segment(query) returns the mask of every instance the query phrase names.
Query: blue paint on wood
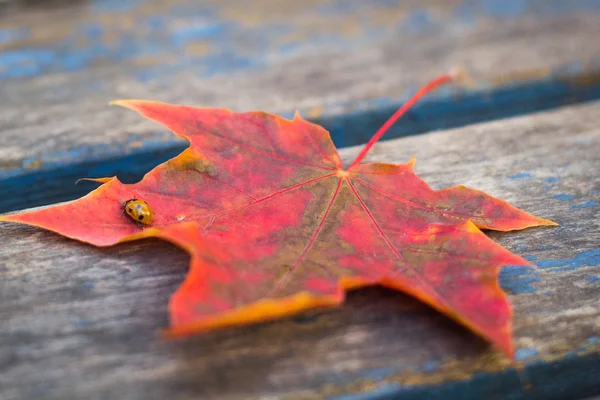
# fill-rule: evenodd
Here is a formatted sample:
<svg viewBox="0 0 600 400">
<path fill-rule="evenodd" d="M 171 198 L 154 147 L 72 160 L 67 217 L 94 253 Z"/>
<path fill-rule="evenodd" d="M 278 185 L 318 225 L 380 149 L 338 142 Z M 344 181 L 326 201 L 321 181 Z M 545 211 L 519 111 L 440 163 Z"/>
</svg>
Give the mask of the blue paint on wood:
<svg viewBox="0 0 600 400">
<path fill-rule="evenodd" d="M 502 289 L 509 293 L 515 294 L 530 293 L 536 292 L 535 282 L 539 282 L 540 280 L 539 272 L 534 269 L 534 268 L 522 266 L 506 266 L 501 269 L 499 276 L 499 281 Z"/>
<path fill-rule="evenodd" d="M 299 41 L 293 41 L 282 44 L 278 48 L 278 52 L 283 54 L 287 54 L 292 53 L 298 50 L 302 45 L 303 44 Z"/>
<path fill-rule="evenodd" d="M 192 43 L 206 44 L 208 55 L 234 54 L 238 57 L 250 58 L 253 62 L 246 64 L 238 64 L 237 68 L 260 68 L 266 61 L 267 56 L 278 54 L 289 58 L 295 51 L 302 51 L 303 46 L 282 46 L 281 40 L 283 29 L 295 34 L 299 29 L 293 20 L 277 22 L 269 18 L 256 26 L 245 25 L 242 17 L 228 15 L 225 7 L 201 2 L 175 3 L 170 7 L 148 12 L 148 0 L 107 0 L 93 2 L 90 10 L 82 14 L 83 23 L 65 32 L 65 36 L 52 43 L 23 40 L 35 36 L 36 26 L 16 29 L 0 29 L 0 43 L 19 43 L 17 52 L 29 52 L 24 61 L 17 63 L 0 62 L 0 80 L 65 71 L 79 71 L 100 61 L 108 62 L 131 61 L 159 55 L 178 71 L 189 69 L 189 52 L 183 47 Z M 487 16 L 505 19 L 518 19 L 527 17 L 527 12 L 543 18 L 548 10 L 565 9 L 558 2 L 540 7 L 535 0 L 469 0 L 458 3 L 449 13 L 437 13 L 430 7 L 407 9 L 405 18 L 399 22 L 382 22 L 376 18 L 362 18 L 355 22 L 360 35 L 350 34 L 343 29 L 302 32 L 302 42 L 309 44 L 314 52 L 332 46 L 338 51 L 355 50 L 377 38 L 396 33 L 412 34 L 425 33 L 433 29 L 445 30 L 460 27 L 467 29 Z M 338 2 L 332 1 L 314 9 L 306 8 L 305 12 L 327 13 L 338 20 L 349 14 L 363 15 L 367 4 L 360 1 Z M 574 1 L 565 12 L 589 12 L 600 13 L 600 8 L 592 3 Z M 109 13 L 114 13 L 125 19 L 131 27 L 117 28 L 104 22 Z M 391 12 L 398 13 L 398 6 L 394 0 L 379 0 L 378 8 L 389 7 Z M 577 74 L 584 72 L 583 64 L 572 64 L 564 68 L 564 73 Z M 193 70 L 202 75 L 204 61 L 200 58 L 195 61 Z M 39 50 L 51 53 L 51 58 L 41 58 L 32 53 Z M 226 61 L 221 67 L 228 69 Z"/>
<path fill-rule="evenodd" d="M 398 0 L 372 0 L 371 2 L 375 5 L 380 6 L 393 7 L 397 7 L 398 3 Z"/>
<path fill-rule="evenodd" d="M 169 59 L 169 69 L 196 71 L 201 76 L 211 76 L 201 73 L 206 69 L 214 71 L 214 67 L 205 68 L 204 62 L 208 56 L 220 57 L 222 73 L 227 73 L 233 69 L 258 68 L 263 66 L 267 54 L 272 54 L 276 52 L 275 44 L 280 36 L 292 28 L 290 24 L 276 23 L 267 23 L 255 28 L 240 27 L 235 21 L 219 17 L 219 8 L 213 8 L 205 4 L 198 4 L 192 7 L 172 7 L 167 14 L 162 16 L 131 13 L 126 16 L 133 21 L 132 25 L 146 29 L 118 31 L 118 40 L 106 40 L 109 32 L 113 38 L 115 34 L 114 28 L 110 31 L 99 22 L 93 21 L 83 23 L 74 28 L 72 35 L 52 44 L 44 43 L 42 48 L 35 42 L 21 43 L 18 50 L 0 52 L 0 79 L 9 79 L 65 71 L 80 71 L 98 61 L 119 62 L 134 61 L 140 58 L 160 55 L 162 59 Z M 133 2 L 119 2 L 114 3 L 110 2 L 102 5 L 104 11 L 117 12 L 131 11 L 138 6 Z M 192 43 L 205 44 L 209 52 L 191 60 L 192 55 L 185 47 Z M 351 45 L 350 41 L 341 34 L 332 33 L 332 38 L 338 45 Z M 252 59 L 252 63 L 237 63 L 231 66 L 228 61 L 231 57 Z M 169 28 L 169 24 L 175 17 L 183 23 L 174 28 Z M 247 51 L 244 47 L 244 43 L 254 43 L 253 51 Z M 14 38 L 13 34 L 3 34 L 0 38 Z M 243 33 L 244 42 L 234 41 Z M 160 69 L 164 66 L 157 64 L 153 66 Z M 44 52 L 41 56 L 38 51 Z"/>
<path fill-rule="evenodd" d="M 578 208 L 586 208 L 597 207 L 598 205 L 599 204 L 595 201 L 593 200 L 589 200 L 581 204 L 577 204 L 573 205 L 573 207 Z"/>
<path fill-rule="evenodd" d="M 441 365 L 442 364 L 438 361 L 432 360 L 427 360 L 423 365 L 419 370 L 420 370 L 424 372 L 431 373 L 438 369 Z"/>
<path fill-rule="evenodd" d="M 576 11 L 579 12 L 598 12 L 600 9 L 600 2 L 597 0 L 571 0 L 567 1 L 561 0 L 538 0 L 537 4 L 542 6 L 535 7 L 538 14 L 547 15 L 562 15 Z M 534 6 L 537 2 L 534 2 L 530 5 Z"/>
<path fill-rule="evenodd" d="M 397 368 L 393 367 L 388 367 L 384 368 L 381 368 L 361 370 L 358 376 L 363 379 L 373 379 L 382 380 L 396 372 L 397 372 Z"/>
<path fill-rule="evenodd" d="M 105 13 L 109 12 L 114 13 L 119 13 L 131 11 L 142 3 L 142 0 L 97 0 L 92 2 L 93 11 Z"/>
<path fill-rule="evenodd" d="M 493 0 L 485 0 L 483 3 L 484 8 L 484 12 L 491 16 L 496 17 L 510 17 L 515 18 L 520 16 L 526 11 L 528 3 L 526 0 L 505 0 L 501 1 Z"/>
<path fill-rule="evenodd" d="M 574 196 L 573 195 L 565 194 L 556 194 L 558 195 L 554 195 L 553 198 L 554 199 L 562 201 L 566 201 L 573 200 Z"/>
<path fill-rule="evenodd" d="M 0 45 L 13 42 L 18 42 L 27 39 L 29 36 L 29 29 L 25 28 L 10 28 L 6 29 L 0 28 Z"/>
<path fill-rule="evenodd" d="M 377 400 L 390 399 L 399 392 L 401 388 L 399 385 L 391 384 L 386 384 L 381 386 L 374 390 L 364 393 L 360 393 L 331 397 L 325 399 L 332 400 Z"/>
<path fill-rule="evenodd" d="M 453 17 L 465 25 L 470 26 L 476 23 L 479 18 L 481 18 L 482 13 L 479 6 L 477 6 L 476 1 L 471 0 L 471 1 L 466 0 L 460 3 L 454 8 L 453 13 Z"/>
<path fill-rule="evenodd" d="M 555 183 L 559 182 L 560 179 L 556 177 L 549 177 L 544 180 L 548 183 Z"/>
<path fill-rule="evenodd" d="M 554 271 L 563 271 L 576 269 L 582 267 L 594 267 L 600 265 L 600 249 L 586 250 L 578 254 L 573 258 L 569 259 L 547 260 L 537 262 L 536 265 L 541 268 L 546 269 L 550 268 Z"/>
<path fill-rule="evenodd" d="M 179 45 L 192 41 L 196 41 L 202 39 L 214 38 L 221 34 L 225 31 L 227 24 L 222 22 L 212 22 L 208 21 L 205 23 L 191 26 L 187 26 L 175 29 L 172 34 L 172 38 L 173 42 Z"/>
<path fill-rule="evenodd" d="M 404 33 L 417 33 L 426 31 L 431 29 L 436 26 L 436 22 L 430 12 L 426 9 L 418 9 L 411 12 L 404 21 L 402 29 Z"/>
<path fill-rule="evenodd" d="M 85 319 L 78 319 L 73 322 L 74 327 L 79 328 L 83 328 L 88 326 L 91 324 L 90 321 L 89 321 Z"/>
<path fill-rule="evenodd" d="M 600 282 L 600 276 L 590 275 L 586 277 L 587 280 L 593 282 Z"/>
<path fill-rule="evenodd" d="M 521 362 L 519 361 L 524 361 L 531 358 L 536 357 L 539 353 L 537 349 L 533 347 L 530 347 L 526 348 L 522 348 L 515 351 L 515 360 Z"/>
<path fill-rule="evenodd" d="M 518 173 L 510 176 L 508 176 L 508 178 L 513 180 L 520 179 L 529 178 L 533 176 L 529 173 Z"/>
<path fill-rule="evenodd" d="M 527 358 L 525 371 L 519 372 L 512 368 L 496 373 L 488 373 L 480 372 L 476 373 L 469 379 L 461 381 L 438 384 L 414 385 L 405 385 L 391 384 L 384 381 L 375 389 L 367 392 L 342 395 L 327 398 L 331 400 L 393 400 L 397 399 L 408 400 L 439 400 L 458 399 L 465 400 L 498 399 L 518 400 L 533 399 L 576 399 L 589 397 L 600 393 L 600 382 L 598 378 L 600 374 L 600 355 L 596 353 L 583 356 L 573 352 L 571 357 L 554 362 L 548 362 L 534 358 Z M 526 355 L 532 355 L 529 349 Z"/>
<path fill-rule="evenodd" d="M 506 266 L 501 269 L 499 276 L 499 281 L 501 286 L 506 292 L 514 294 L 533 293 L 537 291 L 535 284 L 541 280 L 539 271 L 534 268 L 522 266 Z M 551 269 L 551 271 L 556 272 L 571 270 L 582 267 L 594 267 L 600 265 L 600 249 L 594 249 L 581 252 L 574 257 L 570 259 L 546 260 L 536 261 L 536 265 L 542 269 Z M 596 276 L 590 275 L 586 279 L 595 282 Z M 529 256 L 528 260 L 536 260 Z"/>
<path fill-rule="evenodd" d="M 18 78 L 40 74 L 46 65 L 50 65 L 54 60 L 55 56 L 52 51 L 40 49 L 20 49 L 16 50 L 11 50 L 0 52 L 0 79 L 4 77 L 14 78 Z"/>
</svg>

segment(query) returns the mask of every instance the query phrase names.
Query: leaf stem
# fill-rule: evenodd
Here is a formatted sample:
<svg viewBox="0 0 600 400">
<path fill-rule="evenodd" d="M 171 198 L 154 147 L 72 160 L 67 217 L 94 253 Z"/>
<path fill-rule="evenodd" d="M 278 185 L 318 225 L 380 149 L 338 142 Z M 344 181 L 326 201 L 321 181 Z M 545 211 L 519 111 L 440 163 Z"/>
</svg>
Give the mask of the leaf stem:
<svg viewBox="0 0 600 400">
<path fill-rule="evenodd" d="M 442 85 L 450 82 L 455 79 L 457 74 L 453 72 L 449 72 L 434 79 L 429 82 L 424 86 L 395 112 L 379 129 L 365 146 L 350 166 L 349 169 L 359 164 L 373 146 L 387 131 L 396 121 L 422 97 L 431 91 Z"/>
</svg>

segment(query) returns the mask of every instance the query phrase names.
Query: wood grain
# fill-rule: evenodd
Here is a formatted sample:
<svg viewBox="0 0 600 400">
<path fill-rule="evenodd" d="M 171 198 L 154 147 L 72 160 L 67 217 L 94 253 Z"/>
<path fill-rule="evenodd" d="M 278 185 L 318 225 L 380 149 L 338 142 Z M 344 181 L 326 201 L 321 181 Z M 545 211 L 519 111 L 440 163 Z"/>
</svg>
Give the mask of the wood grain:
<svg viewBox="0 0 600 400">
<path fill-rule="evenodd" d="M 157 338 L 157 330 L 167 325 L 166 305 L 169 297 L 184 277 L 189 257 L 169 244 L 149 240 L 100 250 L 33 228 L 3 223 L 0 227 L 0 398 L 4 400 L 28 398 L 51 399 L 181 399 L 204 398 L 241 399 L 314 399 L 423 398 L 453 398 L 472 399 L 508 396 L 515 398 L 565 399 L 600 394 L 600 182 L 600 130 L 597 123 L 600 102 L 386 142 L 377 145 L 369 159 L 403 163 L 417 153 L 416 171 L 436 189 L 462 183 L 498 196 L 525 210 L 559 222 L 561 226 L 490 235 L 507 248 L 537 263 L 538 269 L 504 267 L 500 281 L 515 308 L 514 328 L 520 372 L 515 371 L 502 356 L 453 322 L 404 295 L 376 288 L 352 292 L 346 304 L 338 309 L 312 313 L 272 323 L 210 333 L 172 342 Z M 343 159 L 350 160 L 360 149 L 342 149 Z"/>
<path fill-rule="evenodd" d="M 342 113 L 360 107 L 359 103 L 378 98 L 403 99 L 417 86 L 457 65 L 465 65 L 481 87 L 545 77 L 557 68 L 575 63 L 582 70 L 600 55 L 598 16 L 600 8 L 575 8 L 569 13 L 552 12 L 551 7 L 538 13 L 531 3 L 529 12 L 500 15 L 485 10 L 482 2 L 476 1 L 470 11 L 472 20 L 459 8 L 460 2 L 430 1 L 420 12 L 424 14 L 421 26 L 411 20 L 418 19 L 419 11 L 413 1 L 378 8 L 361 1 L 349 1 L 346 12 L 336 11 L 332 1 L 294 2 L 262 1 L 252 8 L 221 2 L 208 2 L 203 6 L 191 7 L 192 1 L 179 0 L 170 5 L 147 1 L 118 13 L 111 9 L 78 8 L 5 16 L 4 26 L 29 27 L 33 32 L 26 38 L 5 44 L 5 51 L 28 54 L 41 47 L 50 54 L 33 54 L 27 60 L 39 67 L 39 73 L 28 80 L 4 79 L 0 111 L 4 129 L 0 141 L 3 161 L 12 160 L 15 167 L 45 152 L 66 152 L 76 147 L 128 141 L 122 136 L 149 132 L 149 124 L 102 107 L 111 100 L 119 98 L 141 98 L 214 107 L 226 107 L 239 111 L 257 109 L 277 113 L 290 113 L 297 109 L 307 111 L 312 118 L 323 112 Z M 231 35 L 193 37 L 194 24 L 208 25 L 205 14 L 215 13 L 215 24 L 233 24 Z M 257 67 L 230 67 L 223 53 L 227 51 L 256 60 Z M 96 59 L 69 67 L 58 49 L 71 59 L 95 47 L 99 47 Z M 205 44 L 211 51 L 199 55 L 176 46 L 174 42 L 187 32 L 191 36 L 184 45 Z M 215 72 L 206 71 L 210 56 L 220 54 L 223 59 L 214 66 Z M 152 17 L 160 18 L 166 27 L 154 30 L 147 26 Z M 148 41 L 156 44 L 158 55 L 146 61 Z M 285 16 L 285 36 L 272 32 Z M 297 50 L 286 52 L 278 48 L 287 42 L 296 43 Z M 317 6 L 334 8 L 329 14 L 315 11 Z M 138 77 L 145 70 L 151 77 L 147 81 Z M 111 38 L 118 43 L 112 47 L 105 43 Z M 198 65 L 192 66 L 188 60 L 197 58 Z"/>
</svg>

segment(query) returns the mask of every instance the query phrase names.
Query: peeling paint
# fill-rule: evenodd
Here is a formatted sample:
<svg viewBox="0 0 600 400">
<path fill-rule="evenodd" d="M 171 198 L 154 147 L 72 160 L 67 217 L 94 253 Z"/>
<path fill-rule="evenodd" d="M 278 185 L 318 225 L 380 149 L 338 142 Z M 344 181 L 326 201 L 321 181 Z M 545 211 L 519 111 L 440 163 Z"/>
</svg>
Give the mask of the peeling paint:
<svg viewBox="0 0 600 400">
<path fill-rule="evenodd" d="M 580 204 L 573 204 L 572 207 L 577 208 L 586 208 L 597 207 L 598 205 L 599 204 L 595 201 L 593 200 L 589 200 L 585 202 Z"/>
<path fill-rule="evenodd" d="M 508 176 L 509 179 L 514 180 L 521 179 L 530 178 L 533 176 L 529 173 L 528 173 L 523 172 Z"/>
<path fill-rule="evenodd" d="M 574 198 L 574 196 L 569 194 L 556 194 L 558 195 L 554 195 L 553 198 L 554 199 L 562 201 L 566 201 L 573 200 Z"/>
<path fill-rule="evenodd" d="M 388 399 L 392 396 L 397 393 L 400 388 L 398 385 L 391 384 L 387 384 L 377 387 L 377 388 L 366 393 L 359 393 L 337 396 L 332 397 L 328 397 L 327 400 L 369 400 Z"/>
<path fill-rule="evenodd" d="M 536 265 L 543 269 L 548 269 L 550 268 L 554 271 L 564 271 L 576 269 L 582 267 L 592 267 L 600 265 L 600 249 L 595 249 L 593 250 L 583 251 L 573 258 L 569 259 L 547 260 L 537 262 Z"/>
<path fill-rule="evenodd" d="M 515 294 L 530 293 L 534 293 L 537 289 L 533 284 L 540 281 L 539 273 L 534 269 L 530 267 L 516 266 L 506 266 L 501 269 L 499 277 L 500 284 L 503 289 L 509 293 Z"/>
<path fill-rule="evenodd" d="M 539 353 L 537 349 L 532 347 L 527 347 L 529 348 L 523 348 L 516 350 L 515 355 L 516 362 L 517 361 L 524 361 L 531 358 L 536 357 Z"/>
</svg>

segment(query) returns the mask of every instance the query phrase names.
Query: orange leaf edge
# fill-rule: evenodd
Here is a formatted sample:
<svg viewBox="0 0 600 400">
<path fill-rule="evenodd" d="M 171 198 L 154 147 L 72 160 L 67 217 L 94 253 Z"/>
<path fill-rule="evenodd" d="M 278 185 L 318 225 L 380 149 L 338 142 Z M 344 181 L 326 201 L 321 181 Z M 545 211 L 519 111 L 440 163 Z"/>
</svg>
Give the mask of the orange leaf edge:
<svg viewBox="0 0 600 400">
<path fill-rule="evenodd" d="M 188 336 L 192 334 L 228 327 L 240 326 L 257 323 L 275 320 L 283 317 L 295 315 L 308 310 L 319 308 L 326 308 L 336 306 L 342 304 L 345 296 L 343 292 L 336 296 L 316 296 L 306 292 L 300 292 L 292 296 L 280 300 L 266 299 L 260 300 L 249 305 L 212 317 L 210 317 L 190 323 L 166 328 L 161 331 L 161 335 L 165 338 L 169 339 Z"/>
<path fill-rule="evenodd" d="M 171 327 L 160 329 L 160 336 L 167 340 L 177 339 L 228 327 L 230 328 L 273 321 L 285 317 L 291 317 L 310 310 L 330 308 L 343 304 L 348 291 L 365 287 L 379 285 L 405 294 L 449 317 L 489 343 L 491 339 L 481 332 L 478 327 L 461 318 L 457 315 L 451 314 L 425 299 L 418 294 L 407 290 L 405 286 L 399 285 L 395 279 L 387 277 L 377 282 L 372 282 L 354 277 L 343 277 L 338 280 L 339 294 L 332 296 L 316 296 L 304 291 L 282 299 L 263 299 L 248 305 L 217 315 L 178 325 L 172 322 Z M 512 335 L 512 323 L 513 309 L 508 301 L 510 317 L 505 331 L 507 340 L 502 343 L 492 341 L 493 345 L 514 362 L 515 361 L 514 346 Z M 506 296 L 496 279 L 495 286 L 496 291 Z M 502 267 L 498 265 L 497 270 Z"/>
<path fill-rule="evenodd" d="M 337 295 L 329 296 L 322 296 L 314 295 L 308 292 L 300 292 L 292 296 L 276 300 L 267 298 L 213 317 L 209 317 L 190 323 L 163 329 L 161 334 L 166 338 L 174 338 L 187 336 L 191 334 L 227 327 L 238 326 L 269 321 L 298 314 L 304 311 L 320 308 L 327 308 L 339 305 L 344 302 L 347 291 L 367 286 L 373 286 L 379 283 L 355 277 L 341 277 L 338 281 L 339 291 Z"/>
</svg>

